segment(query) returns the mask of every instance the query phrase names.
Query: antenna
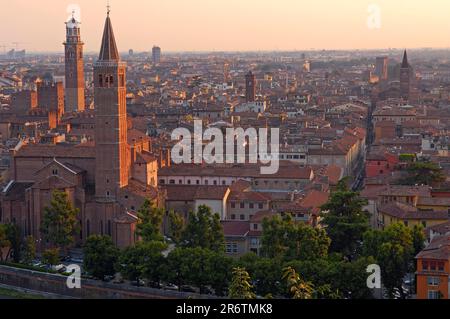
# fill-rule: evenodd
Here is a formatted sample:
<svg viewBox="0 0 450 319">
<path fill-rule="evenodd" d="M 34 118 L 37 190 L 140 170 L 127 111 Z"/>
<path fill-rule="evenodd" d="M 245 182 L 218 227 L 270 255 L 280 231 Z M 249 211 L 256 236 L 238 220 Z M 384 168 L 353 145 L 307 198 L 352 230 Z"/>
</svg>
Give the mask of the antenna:
<svg viewBox="0 0 450 319">
<path fill-rule="evenodd" d="M 109 9 L 111 9 L 110 2 L 111 1 L 107 0 L 107 14 L 109 15 L 111 10 Z"/>
</svg>

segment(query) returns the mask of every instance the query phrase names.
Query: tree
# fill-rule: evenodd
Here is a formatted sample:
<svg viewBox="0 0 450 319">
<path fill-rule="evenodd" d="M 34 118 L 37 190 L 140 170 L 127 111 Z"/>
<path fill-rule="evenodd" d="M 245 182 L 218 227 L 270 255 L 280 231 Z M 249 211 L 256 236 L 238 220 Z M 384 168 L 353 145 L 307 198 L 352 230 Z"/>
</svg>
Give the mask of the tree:
<svg viewBox="0 0 450 319">
<path fill-rule="evenodd" d="M 223 229 L 220 220 L 220 216 L 217 214 L 213 214 L 210 208 L 206 206 L 200 206 L 196 212 L 190 214 L 188 223 L 182 234 L 181 247 L 193 248 L 198 247 L 212 250 L 217 252 L 224 251 L 225 243 Z"/>
<path fill-rule="evenodd" d="M 147 242 L 156 241 L 163 241 L 164 239 L 161 231 L 163 220 L 164 214 L 164 210 L 155 206 L 150 200 L 146 199 L 141 207 L 137 213 L 138 220 L 137 229 L 137 235 L 141 237 L 143 241 Z"/>
<path fill-rule="evenodd" d="M 413 229 L 412 234 L 413 240 L 414 256 L 417 256 L 425 247 L 426 238 L 424 229 L 422 225 L 415 225 Z M 417 265 L 414 262 L 415 266 Z"/>
<path fill-rule="evenodd" d="M 99 236 L 95 235 L 89 237 L 86 242 L 84 246 L 84 265 L 85 271 L 92 275 L 94 277 L 103 280 L 105 276 L 113 276 L 115 273 L 115 265 L 117 262 L 119 254 L 119 250 L 115 246 L 112 240 L 109 236 Z"/>
<path fill-rule="evenodd" d="M 407 177 L 398 181 L 403 185 L 424 185 L 433 186 L 438 185 L 446 180 L 445 174 L 438 164 L 431 162 L 420 161 L 409 164 L 406 170 Z"/>
<path fill-rule="evenodd" d="M 237 265 L 242 268 L 246 269 L 252 279 L 252 284 L 257 294 L 261 296 L 265 296 L 269 294 L 273 296 L 277 296 L 283 294 L 284 290 L 280 282 L 282 270 L 282 263 L 280 259 L 262 258 L 253 253 L 249 253 L 238 260 Z"/>
<path fill-rule="evenodd" d="M 172 211 L 169 214 L 169 228 L 170 236 L 172 239 L 176 244 L 180 243 L 184 227 L 185 222 L 183 218 L 180 214 L 179 214 Z"/>
<path fill-rule="evenodd" d="M 10 243 L 10 247 L 9 251 L 7 255 L 7 260 L 10 256 L 15 263 L 20 263 L 21 259 L 22 237 L 21 231 L 19 227 L 17 225 L 13 224 L 9 224 L 6 228 L 7 237 Z"/>
<path fill-rule="evenodd" d="M 52 199 L 49 207 L 44 207 L 44 214 L 41 228 L 41 232 L 44 239 L 52 245 L 58 247 L 65 249 L 69 246 L 74 243 L 74 236 L 78 230 L 77 217 L 79 210 L 73 207 L 72 203 L 70 202 L 66 193 L 55 190 L 52 195 Z"/>
<path fill-rule="evenodd" d="M 208 284 L 214 289 L 216 296 L 225 296 L 227 292 L 231 279 L 231 275 L 233 263 L 232 259 L 221 252 L 212 252 L 209 256 L 209 258 L 206 264 L 206 270 L 205 270 L 208 275 Z"/>
<path fill-rule="evenodd" d="M 389 297 L 394 298 L 396 291 L 400 292 L 402 298 L 406 297 L 402 289 L 403 280 L 407 273 L 413 271 L 415 262 L 414 259 L 416 252 L 423 246 L 424 240 L 424 234 L 420 235 L 421 228 L 419 227 L 414 230 L 409 228 L 402 223 L 391 224 L 391 225 L 382 231 L 368 231 L 364 236 L 364 244 L 363 251 L 366 256 L 373 256 L 380 266 L 382 271 L 381 273 L 383 283 L 387 290 Z"/>
<path fill-rule="evenodd" d="M 7 231 L 7 225 L 3 224 L 0 224 L 0 260 L 2 263 L 5 259 L 5 257 L 3 255 L 3 250 L 7 248 L 10 248 L 11 244 L 8 238 Z"/>
<path fill-rule="evenodd" d="M 154 242 L 138 242 L 135 246 L 126 248 L 120 255 L 117 269 L 122 275 L 125 278 L 132 281 L 136 281 L 138 286 L 140 285 L 140 280 L 144 278 L 155 284 L 159 285 L 161 279 L 163 275 L 164 261 L 163 252 L 167 249 L 167 245 L 162 242 L 152 241 Z"/>
<path fill-rule="evenodd" d="M 27 265 L 31 264 L 34 259 L 35 259 L 36 255 L 36 242 L 34 237 L 30 236 L 29 236 L 27 237 L 26 237 L 23 243 L 22 252 L 22 262 Z"/>
<path fill-rule="evenodd" d="M 366 200 L 361 199 L 358 193 L 349 190 L 342 184 L 338 191 L 334 192 L 331 196 L 330 201 L 321 207 L 323 220 L 322 223 L 326 228 L 328 235 L 331 239 L 330 251 L 341 253 L 349 259 L 355 258 L 364 234 L 369 229 L 369 214 L 363 211 L 363 207 L 367 204 Z"/>
<path fill-rule="evenodd" d="M 268 258 L 282 258 L 288 260 L 303 259 L 314 259 L 327 256 L 330 243 L 329 238 L 324 230 L 312 227 L 303 223 L 296 223 L 290 214 L 286 214 L 283 218 L 276 216 L 271 219 L 265 219 L 263 222 L 262 249 L 262 255 Z"/>
<path fill-rule="evenodd" d="M 313 299 L 314 292 L 314 285 L 310 282 L 304 281 L 294 268 L 290 267 L 286 267 L 283 272 L 283 280 L 286 280 L 289 291 L 293 299 Z"/>
<path fill-rule="evenodd" d="M 256 296 L 252 290 L 253 288 L 250 283 L 251 279 L 247 271 L 243 268 L 233 268 L 233 276 L 229 290 L 229 299 L 255 299 Z"/>
<path fill-rule="evenodd" d="M 60 261 L 60 252 L 59 248 L 51 248 L 53 249 L 48 249 L 43 252 L 42 255 L 42 262 L 47 265 L 49 266 L 53 266 L 57 265 Z"/>
</svg>

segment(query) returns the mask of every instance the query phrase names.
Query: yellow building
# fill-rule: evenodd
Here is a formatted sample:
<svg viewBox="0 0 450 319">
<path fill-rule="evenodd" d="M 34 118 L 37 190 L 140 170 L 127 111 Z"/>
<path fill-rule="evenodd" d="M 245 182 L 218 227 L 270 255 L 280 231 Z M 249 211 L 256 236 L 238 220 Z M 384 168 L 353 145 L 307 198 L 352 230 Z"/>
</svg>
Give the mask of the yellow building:
<svg viewBox="0 0 450 319">
<path fill-rule="evenodd" d="M 423 210 L 413 206 L 398 202 L 391 202 L 378 208 L 378 225 L 380 229 L 383 229 L 394 223 L 403 223 L 407 226 L 412 228 L 417 225 L 421 225 L 425 228 L 442 224 L 448 221 L 450 216 L 448 210 Z"/>
</svg>

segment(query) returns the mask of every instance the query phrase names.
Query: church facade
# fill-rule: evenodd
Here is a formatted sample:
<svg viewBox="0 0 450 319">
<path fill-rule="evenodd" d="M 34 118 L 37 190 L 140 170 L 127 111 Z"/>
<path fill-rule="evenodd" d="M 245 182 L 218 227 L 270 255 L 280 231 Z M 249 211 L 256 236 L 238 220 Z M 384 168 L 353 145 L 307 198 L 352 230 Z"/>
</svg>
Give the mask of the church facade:
<svg viewBox="0 0 450 319">
<path fill-rule="evenodd" d="M 81 244 L 91 235 L 110 235 L 118 247 L 126 247 L 133 244 L 137 239 L 135 233 L 137 221 L 136 212 L 145 200 L 149 199 L 159 206 L 164 206 L 164 197 L 158 186 L 158 158 L 151 153 L 151 139 L 143 133 L 128 128 L 126 104 L 126 64 L 121 61 L 114 36 L 109 11 L 105 23 L 99 59 L 94 65 L 95 109 L 95 142 L 88 142 L 76 145 L 60 144 L 28 144 L 14 151 L 10 175 L 10 181 L 1 194 L 0 223 L 14 223 L 20 227 L 24 236 L 33 236 L 44 249 L 40 232 L 44 208 L 50 204 L 53 191 L 57 190 L 65 192 L 74 206 L 79 209 L 78 219 L 80 231 L 76 236 L 77 243 Z"/>
</svg>

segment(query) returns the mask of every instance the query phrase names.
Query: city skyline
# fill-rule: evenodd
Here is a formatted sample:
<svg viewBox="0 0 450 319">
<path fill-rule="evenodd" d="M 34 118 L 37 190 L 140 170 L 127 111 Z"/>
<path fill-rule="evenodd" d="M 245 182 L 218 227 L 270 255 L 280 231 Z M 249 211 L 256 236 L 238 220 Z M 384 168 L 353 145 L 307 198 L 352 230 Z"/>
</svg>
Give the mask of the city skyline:
<svg viewBox="0 0 450 319">
<path fill-rule="evenodd" d="M 338 2 L 323 0 L 313 2 L 284 0 L 275 4 L 268 1 L 247 1 L 243 3 L 236 0 L 227 1 L 226 7 L 223 1 L 207 2 L 203 0 L 186 3 L 178 0 L 162 1 L 150 1 L 132 0 L 126 4 L 113 0 L 111 17 L 118 29 L 119 51 L 125 52 L 133 48 L 136 52 L 151 51 L 152 45 L 158 45 L 166 52 L 208 51 L 268 51 L 333 50 L 405 48 L 450 48 L 450 27 L 446 20 L 446 9 L 450 9 L 450 4 L 444 0 L 436 0 L 436 6 L 428 6 L 420 0 L 406 1 L 360 1 L 346 0 Z M 100 32 L 97 19 L 106 12 L 106 1 L 87 2 L 87 0 L 54 2 L 49 0 L 44 0 L 37 3 L 21 0 L 9 4 L 10 10 L 2 12 L 0 21 L 1 46 L 5 49 L 16 48 L 34 52 L 63 52 L 64 24 L 70 17 L 70 4 L 75 3 L 81 8 L 81 30 L 83 40 L 86 44 L 86 52 L 98 52 Z M 49 11 L 50 4 L 53 10 Z"/>
</svg>

